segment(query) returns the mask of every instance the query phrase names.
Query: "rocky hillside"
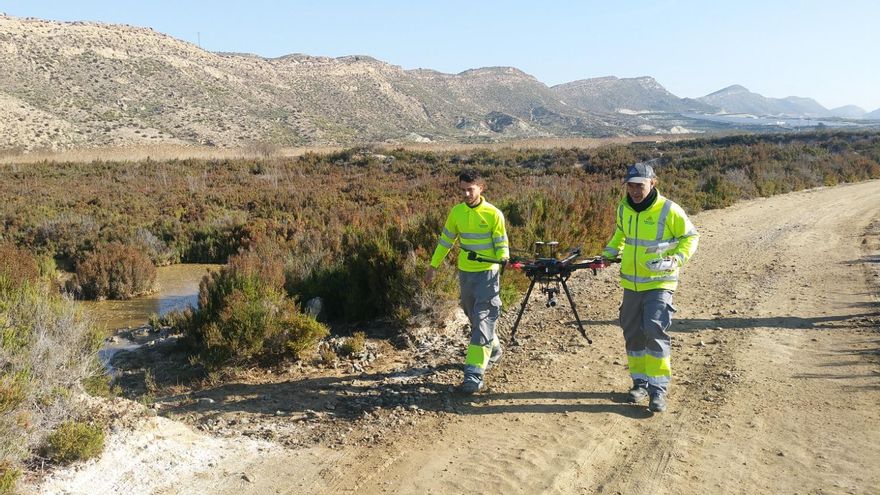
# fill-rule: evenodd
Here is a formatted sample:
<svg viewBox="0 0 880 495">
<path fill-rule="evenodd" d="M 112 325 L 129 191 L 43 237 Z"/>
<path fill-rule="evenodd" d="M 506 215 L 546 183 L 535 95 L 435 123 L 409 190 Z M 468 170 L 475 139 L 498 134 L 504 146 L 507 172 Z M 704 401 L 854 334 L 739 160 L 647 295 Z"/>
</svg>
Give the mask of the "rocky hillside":
<svg viewBox="0 0 880 495">
<path fill-rule="evenodd" d="M 558 85 L 551 88 L 559 98 L 584 110 L 595 112 L 632 114 L 648 112 L 697 112 L 712 113 L 718 111 L 717 107 L 691 99 L 678 97 L 668 91 L 654 79 L 650 77 L 623 78 L 609 77 L 586 79 Z"/>
<path fill-rule="evenodd" d="M 0 49 L 5 64 L 0 74 L 0 149 L 163 143 L 197 143 L 221 146 L 246 146 L 252 143 L 273 143 L 281 145 L 342 144 L 370 141 L 440 139 L 485 139 L 577 134 L 595 136 L 629 134 L 639 124 L 619 118 L 604 119 L 561 103 L 551 89 L 531 76 L 512 68 L 485 68 L 452 75 L 423 70 L 408 71 L 366 56 L 331 58 L 294 55 L 271 59 L 245 54 L 212 53 L 150 29 L 85 22 L 65 23 L 0 16 Z"/>
<path fill-rule="evenodd" d="M 683 112 L 713 113 L 722 107 L 725 111 L 776 115 L 794 112 L 827 116 L 827 111 L 811 99 L 773 100 L 734 86 L 697 100 L 677 98 L 650 77 L 619 79 L 612 77 L 583 80 L 552 87 L 513 67 L 489 67 L 449 75 L 425 69 L 407 70 L 363 55 L 332 58 L 296 54 L 270 59 L 248 54 L 207 52 L 194 45 L 146 28 L 85 22 L 64 23 L 0 15 L 0 53 L 4 64 L 0 73 L 0 153 L 114 145 L 191 144 L 236 148 L 273 146 L 344 145 L 371 142 L 451 141 L 482 142 L 527 137 L 568 136 L 618 136 L 679 133 L 715 129 L 718 125 L 677 115 Z"/>
<path fill-rule="evenodd" d="M 832 114 L 824 107 L 813 99 L 792 96 L 784 98 L 769 98 L 753 92 L 740 85 L 733 85 L 697 99 L 702 102 L 719 108 L 728 113 L 742 113 L 767 116 L 809 117 L 828 117 Z"/>
</svg>

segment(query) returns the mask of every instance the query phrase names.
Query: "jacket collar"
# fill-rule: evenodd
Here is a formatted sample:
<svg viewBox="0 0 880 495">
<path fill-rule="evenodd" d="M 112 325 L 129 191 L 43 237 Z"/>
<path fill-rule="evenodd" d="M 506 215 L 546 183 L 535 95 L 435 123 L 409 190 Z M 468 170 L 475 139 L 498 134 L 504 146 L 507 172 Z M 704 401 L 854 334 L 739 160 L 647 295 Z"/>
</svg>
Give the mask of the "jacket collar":
<svg viewBox="0 0 880 495">
<path fill-rule="evenodd" d="M 641 213 L 641 212 L 654 210 L 661 207 L 666 198 L 659 193 L 655 188 L 650 195 L 654 195 L 656 192 L 656 197 L 653 198 L 653 202 L 651 202 L 649 206 L 643 210 L 639 211 L 632 207 L 629 197 L 626 193 L 619 203 L 625 208 L 636 213 Z M 646 197 L 646 202 L 648 199 Z"/>
<path fill-rule="evenodd" d="M 484 204 L 485 200 L 483 196 L 481 195 L 479 200 L 476 205 L 472 206 L 469 205 L 465 202 L 463 202 L 465 205 L 472 209 L 476 209 L 477 208 Z"/>
</svg>

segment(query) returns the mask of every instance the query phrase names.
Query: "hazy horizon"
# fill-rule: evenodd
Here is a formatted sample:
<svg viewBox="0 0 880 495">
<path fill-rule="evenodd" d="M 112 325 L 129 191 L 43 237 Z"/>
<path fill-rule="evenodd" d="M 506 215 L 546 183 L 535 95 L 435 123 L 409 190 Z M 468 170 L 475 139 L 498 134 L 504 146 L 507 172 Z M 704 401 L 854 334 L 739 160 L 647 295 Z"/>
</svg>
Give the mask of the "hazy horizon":
<svg viewBox="0 0 880 495">
<path fill-rule="evenodd" d="M 880 67 L 873 62 L 880 35 L 873 24 L 880 16 L 880 4 L 859 0 L 836 6 L 815 1 L 762 3 L 750 1 L 727 5 L 709 5 L 689 0 L 665 0 L 642 5 L 613 6 L 598 2 L 481 2 L 474 4 L 458 0 L 402 6 L 386 0 L 366 4 L 344 1 L 282 3 L 266 0 L 171 3 L 165 0 L 127 5 L 105 0 L 88 0 L 79 2 L 11 0 L 0 4 L 0 11 L 12 16 L 64 21 L 82 20 L 149 27 L 214 52 L 246 52 L 269 58 L 298 53 L 320 56 L 366 55 L 407 69 L 424 68 L 449 73 L 490 66 L 514 66 L 550 86 L 582 79 L 610 76 L 622 78 L 650 76 L 678 97 L 699 98 L 736 83 L 764 96 L 778 98 L 793 96 L 813 98 L 828 109 L 854 104 L 869 112 L 880 109 Z"/>
</svg>

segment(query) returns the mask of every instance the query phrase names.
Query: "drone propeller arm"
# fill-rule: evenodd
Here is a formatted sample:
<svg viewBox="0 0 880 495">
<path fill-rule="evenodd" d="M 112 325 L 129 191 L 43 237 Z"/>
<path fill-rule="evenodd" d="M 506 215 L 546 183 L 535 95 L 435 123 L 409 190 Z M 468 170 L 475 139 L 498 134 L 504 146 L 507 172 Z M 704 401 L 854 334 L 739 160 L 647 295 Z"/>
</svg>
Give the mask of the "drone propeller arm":
<svg viewBox="0 0 880 495">
<path fill-rule="evenodd" d="M 557 259 L 554 252 L 549 258 L 524 258 L 516 256 L 511 259 L 496 259 L 483 256 L 473 251 L 466 252 L 468 260 L 495 264 L 521 270 L 530 280 L 530 285 L 520 305 L 519 311 L 510 336 L 512 344 L 516 344 L 516 333 L 530 296 L 536 283 L 543 284 L 541 291 L 548 294 L 551 300 L 555 302 L 554 295 L 559 293 L 559 285 L 553 290 L 547 289 L 546 284 L 551 283 L 560 284 L 565 293 L 581 334 L 586 338 L 588 342 L 592 343 L 581 321 L 571 294 L 566 283 L 573 271 L 586 268 L 592 270 L 594 276 L 599 269 L 603 269 L 620 260 L 611 260 L 598 256 L 576 263 L 582 251 L 578 248 L 571 250 L 565 258 Z M 553 305 L 548 300 L 548 305 Z"/>
<path fill-rule="evenodd" d="M 473 251 L 468 251 L 467 256 L 468 260 L 495 264 L 504 265 L 508 264 L 508 260 L 504 259 L 499 259 L 484 257 Z"/>
</svg>

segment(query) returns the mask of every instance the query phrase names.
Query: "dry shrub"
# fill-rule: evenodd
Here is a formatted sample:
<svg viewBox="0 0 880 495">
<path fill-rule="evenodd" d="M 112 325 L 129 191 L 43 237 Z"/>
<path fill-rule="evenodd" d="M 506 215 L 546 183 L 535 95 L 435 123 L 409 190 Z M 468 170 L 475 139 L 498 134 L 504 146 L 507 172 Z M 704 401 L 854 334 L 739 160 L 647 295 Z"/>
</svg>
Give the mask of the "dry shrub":
<svg viewBox="0 0 880 495">
<path fill-rule="evenodd" d="M 75 279 L 73 283 L 74 292 L 79 292 L 85 299 L 126 299 L 154 291 L 156 276 L 156 269 L 148 256 L 132 246 L 116 243 L 112 243 L 90 254 L 81 262 L 77 264 Z"/>
<path fill-rule="evenodd" d="M 180 256 L 152 232 L 144 228 L 139 228 L 133 238 L 132 242 L 139 250 L 147 255 L 156 266 L 166 266 L 180 261 Z"/>
<path fill-rule="evenodd" d="M 267 241 L 254 244 L 250 249 L 239 253 L 229 259 L 228 264 L 230 270 L 241 276 L 252 276 L 258 278 L 268 286 L 279 290 L 283 289 L 285 281 L 285 258 L 286 254 L 278 245 Z"/>
<path fill-rule="evenodd" d="M 10 412 L 22 403 L 26 399 L 27 395 L 28 381 L 29 381 L 27 373 L 20 371 L 16 373 L 6 372 L 0 377 L 0 414 L 4 414 Z"/>
<path fill-rule="evenodd" d="M 13 283 L 8 275 L 0 273 L 0 286 L 5 287 L 0 293 L 0 494 L 7 487 L 14 484 L 20 462 L 28 457 L 58 425 L 75 417 L 80 413 L 75 394 L 83 390 L 83 382 L 99 373 L 96 355 L 100 339 L 94 327 L 72 300 L 60 296 L 41 280 L 29 281 L 26 276 L 24 282 Z M 36 266 L 35 261 L 22 257 L 18 260 L 30 267 Z"/>
<path fill-rule="evenodd" d="M 331 346 L 321 346 L 318 351 L 318 361 L 322 364 L 326 366 L 331 366 L 338 358 L 338 356 Z"/>
<path fill-rule="evenodd" d="M 82 390 L 82 381 L 97 374 L 95 355 L 101 340 L 94 328 L 72 301 L 27 285 L 15 289 L 0 298 L 0 367 L 3 371 L 3 379 L 0 383 L 3 404 L 0 419 L 0 459 L 19 459 L 49 430 L 76 411 L 71 391 Z"/>
<path fill-rule="evenodd" d="M 245 150 L 249 154 L 266 158 L 279 155 L 281 148 L 278 144 L 262 141 L 254 141 L 249 143 Z"/>
<path fill-rule="evenodd" d="M 40 272 L 39 264 L 35 258 L 26 251 L 18 248 L 12 244 L 0 242 L 0 291 L 7 290 L 15 286 L 19 286 L 26 282 L 32 282 L 38 279 Z"/>
</svg>

